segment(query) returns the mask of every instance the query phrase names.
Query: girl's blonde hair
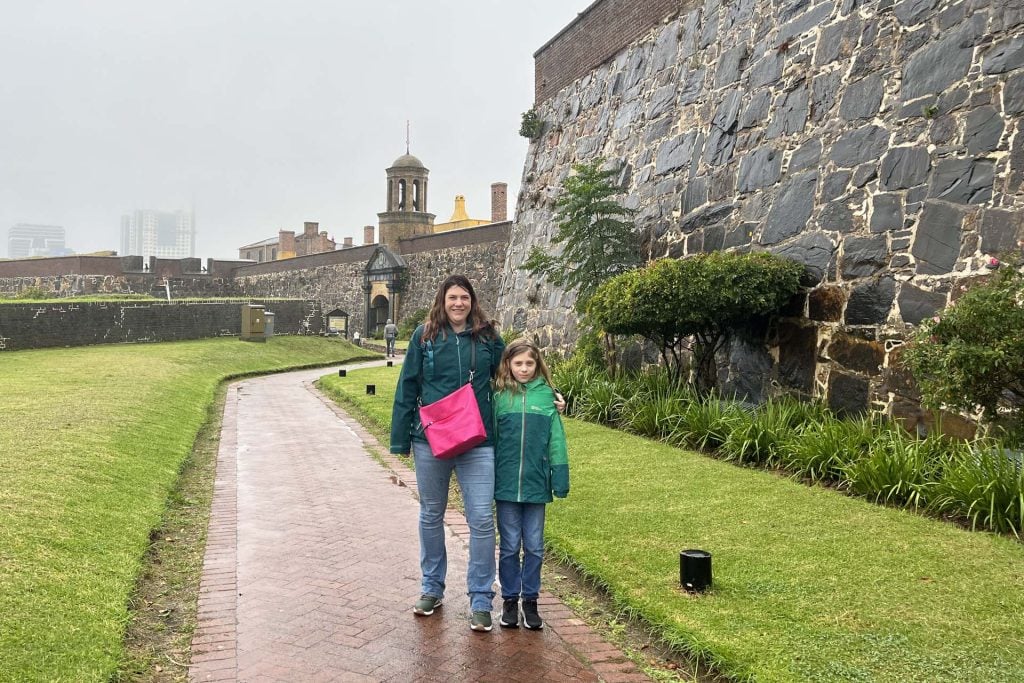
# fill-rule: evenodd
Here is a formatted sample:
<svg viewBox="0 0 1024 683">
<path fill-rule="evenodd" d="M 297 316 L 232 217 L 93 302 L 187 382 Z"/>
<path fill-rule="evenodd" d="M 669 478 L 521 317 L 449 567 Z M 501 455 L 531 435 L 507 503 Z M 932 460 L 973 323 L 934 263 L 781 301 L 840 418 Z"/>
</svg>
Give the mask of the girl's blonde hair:
<svg viewBox="0 0 1024 683">
<path fill-rule="evenodd" d="M 496 376 L 495 387 L 497 391 L 507 390 L 512 391 L 522 391 L 522 386 L 515 378 L 511 369 L 511 362 L 514 357 L 528 352 L 536 363 L 535 376 L 542 376 L 550 388 L 553 384 L 549 370 L 538 347 L 528 339 L 518 339 L 509 344 L 504 350 Z"/>
</svg>

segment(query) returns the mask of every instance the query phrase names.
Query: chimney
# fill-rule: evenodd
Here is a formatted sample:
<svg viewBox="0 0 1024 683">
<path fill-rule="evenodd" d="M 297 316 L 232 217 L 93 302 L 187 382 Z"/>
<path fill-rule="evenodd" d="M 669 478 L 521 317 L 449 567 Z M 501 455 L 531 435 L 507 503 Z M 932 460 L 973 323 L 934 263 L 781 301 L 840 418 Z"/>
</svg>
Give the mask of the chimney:
<svg viewBox="0 0 1024 683">
<path fill-rule="evenodd" d="M 507 183 L 499 182 L 491 184 L 491 221 L 494 223 L 507 221 Z"/>
<path fill-rule="evenodd" d="M 315 237 L 318 231 L 318 222 L 304 222 L 304 237 Z"/>
<path fill-rule="evenodd" d="M 374 226 L 370 225 L 364 227 L 364 245 L 370 245 L 375 243 L 374 236 Z"/>
<path fill-rule="evenodd" d="M 342 249 L 353 248 L 353 239 L 350 235 L 343 238 L 343 242 Z"/>
</svg>

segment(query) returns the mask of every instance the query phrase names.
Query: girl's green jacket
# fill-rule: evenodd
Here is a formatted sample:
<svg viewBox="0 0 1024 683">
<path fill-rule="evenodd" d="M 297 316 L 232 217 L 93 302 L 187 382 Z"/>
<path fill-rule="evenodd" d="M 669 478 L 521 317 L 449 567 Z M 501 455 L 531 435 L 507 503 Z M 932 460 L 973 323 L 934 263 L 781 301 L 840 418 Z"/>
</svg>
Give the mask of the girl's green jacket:
<svg viewBox="0 0 1024 683">
<path fill-rule="evenodd" d="M 501 391 L 495 393 L 495 499 L 523 503 L 550 503 L 553 499 L 552 494 L 563 499 L 569 491 L 569 473 L 566 443 L 562 422 L 553 402 L 555 397 L 552 389 L 541 376 L 521 386 L 525 391 Z"/>
</svg>

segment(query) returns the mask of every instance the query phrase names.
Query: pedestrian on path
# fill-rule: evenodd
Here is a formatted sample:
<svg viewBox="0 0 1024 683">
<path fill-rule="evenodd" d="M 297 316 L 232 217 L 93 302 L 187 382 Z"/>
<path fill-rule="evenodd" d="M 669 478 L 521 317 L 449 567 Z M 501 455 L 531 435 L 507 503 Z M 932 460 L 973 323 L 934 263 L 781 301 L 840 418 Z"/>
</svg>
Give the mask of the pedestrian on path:
<svg viewBox="0 0 1024 683">
<path fill-rule="evenodd" d="M 491 381 L 499 364 L 504 344 L 494 325 L 482 309 L 472 285 L 464 275 L 451 275 L 441 283 L 425 323 L 416 328 L 409 343 L 396 391 L 393 407 L 390 452 L 397 454 L 413 453 L 420 504 L 419 527 L 422 594 L 412 610 L 418 615 L 429 616 L 442 605 L 447 569 L 444 524 L 450 482 L 453 470 L 459 483 L 470 533 L 467 584 L 472 614 L 470 624 L 473 631 L 490 631 L 495 569 L 495 531 L 492 507 L 494 496 L 494 461 Z M 488 437 L 482 444 L 454 458 L 438 459 L 432 453 L 417 415 L 417 405 L 435 403 L 470 380 Z M 476 373 L 471 374 L 470 368 L 475 354 Z"/>
<path fill-rule="evenodd" d="M 384 335 L 386 343 L 386 353 L 387 357 L 395 357 L 395 348 L 398 329 L 391 319 L 388 318 L 384 327 Z"/>
<path fill-rule="evenodd" d="M 537 609 L 544 549 L 544 527 L 546 504 L 552 502 L 554 497 L 565 498 L 569 491 L 569 472 L 565 433 L 555 402 L 556 393 L 552 386 L 551 375 L 538 347 L 528 340 L 520 339 L 510 344 L 504 351 L 495 381 L 495 494 L 500 545 L 499 560 L 499 578 L 503 603 L 500 626 L 510 628 L 518 627 L 521 598 L 523 622 L 526 629 L 537 630 L 544 626 Z"/>
</svg>

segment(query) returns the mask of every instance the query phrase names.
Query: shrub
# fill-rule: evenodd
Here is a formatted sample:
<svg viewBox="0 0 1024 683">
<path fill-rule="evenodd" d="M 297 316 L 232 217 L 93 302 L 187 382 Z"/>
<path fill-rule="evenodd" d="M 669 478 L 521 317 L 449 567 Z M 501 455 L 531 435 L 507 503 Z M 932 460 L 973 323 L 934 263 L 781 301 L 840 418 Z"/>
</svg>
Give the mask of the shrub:
<svg viewBox="0 0 1024 683">
<path fill-rule="evenodd" d="M 544 127 L 544 123 L 535 110 L 532 108 L 527 111 L 522 113 L 521 122 L 521 126 L 519 130 L 520 135 L 532 141 L 536 140 L 541 136 Z"/>
<path fill-rule="evenodd" d="M 970 520 L 972 529 L 980 527 L 1003 533 L 1009 532 L 1020 538 L 1024 525 L 1024 469 L 1021 465 L 1020 454 L 1011 452 L 999 444 L 982 442 L 977 449 L 959 449 L 934 487 L 932 509 Z"/>
<path fill-rule="evenodd" d="M 840 482 L 844 468 L 867 455 L 875 435 L 875 426 L 871 418 L 866 417 L 859 420 L 841 420 L 828 415 L 820 421 L 808 422 L 794 432 L 788 442 L 784 444 L 779 453 L 781 464 L 795 475 L 816 482 L 821 481 Z"/>
<path fill-rule="evenodd" d="M 40 287 L 32 286 L 23 289 L 16 293 L 12 298 L 16 300 L 41 300 L 53 297 L 55 295 L 48 292 Z"/>
<path fill-rule="evenodd" d="M 593 379 L 583 395 L 577 399 L 575 414 L 583 419 L 600 424 L 614 425 L 618 423 L 624 403 L 622 388 L 619 382 L 606 378 Z"/>
<path fill-rule="evenodd" d="M 813 413 L 821 411 L 814 404 L 804 403 L 788 397 L 763 403 L 752 413 L 745 413 L 743 418 L 737 420 L 721 447 L 722 455 L 728 460 L 735 460 L 740 463 L 761 463 L 769 465 L 779 464 L 781 450 L 792 440 L 794 431 L 801 425 L 807 423 Z"/>
<path fill-rule="evenodd" d="M 950 457 L 949 452 L 957 446 L 936 434 L 923 439 L 909 435 L 897 426 L 881 429 L 872 442 L 867 456 L 852 462 L 843 468 L 845 478 L 851 490 L 874 501 L 914 508 L 922 508 L 927 504 L 930 490 L 934 487 Z"/>
<path fill-rule="evenodd" d="M 398 324 L 398 330 L 397 334 L 399 339 L 410 339 L 417 326 L 425 321 L 428 315 L 428 308 L 420 308 L 405 316 Z"/>
<path fill-rule="evenodd" d="M 908 366 L 920 386 L 925 405 L 934 408 L 944 407 L 971 412 L 981 407 L 986 422 L 1018 435 L 1024 433 L 1024 292 L 1024 275 L 1013 267 L 1005 267 L 986 283 L 973 287 L 937 319 L 926 322 L 919 327 L 904 355 Z"/>
<path fill-rule="evenodd" d="M 681 413 L 666 419 L 667 440 L 676 445 L 685 445 L 706 450 L 713 450 L 719 448 L 729 436 L 732 430 L 746 415 L 745 411 L 737 402 L 724 400 L 716 394 L 712 393 L 694 399 L 685 404 Z"/>
</svg>

